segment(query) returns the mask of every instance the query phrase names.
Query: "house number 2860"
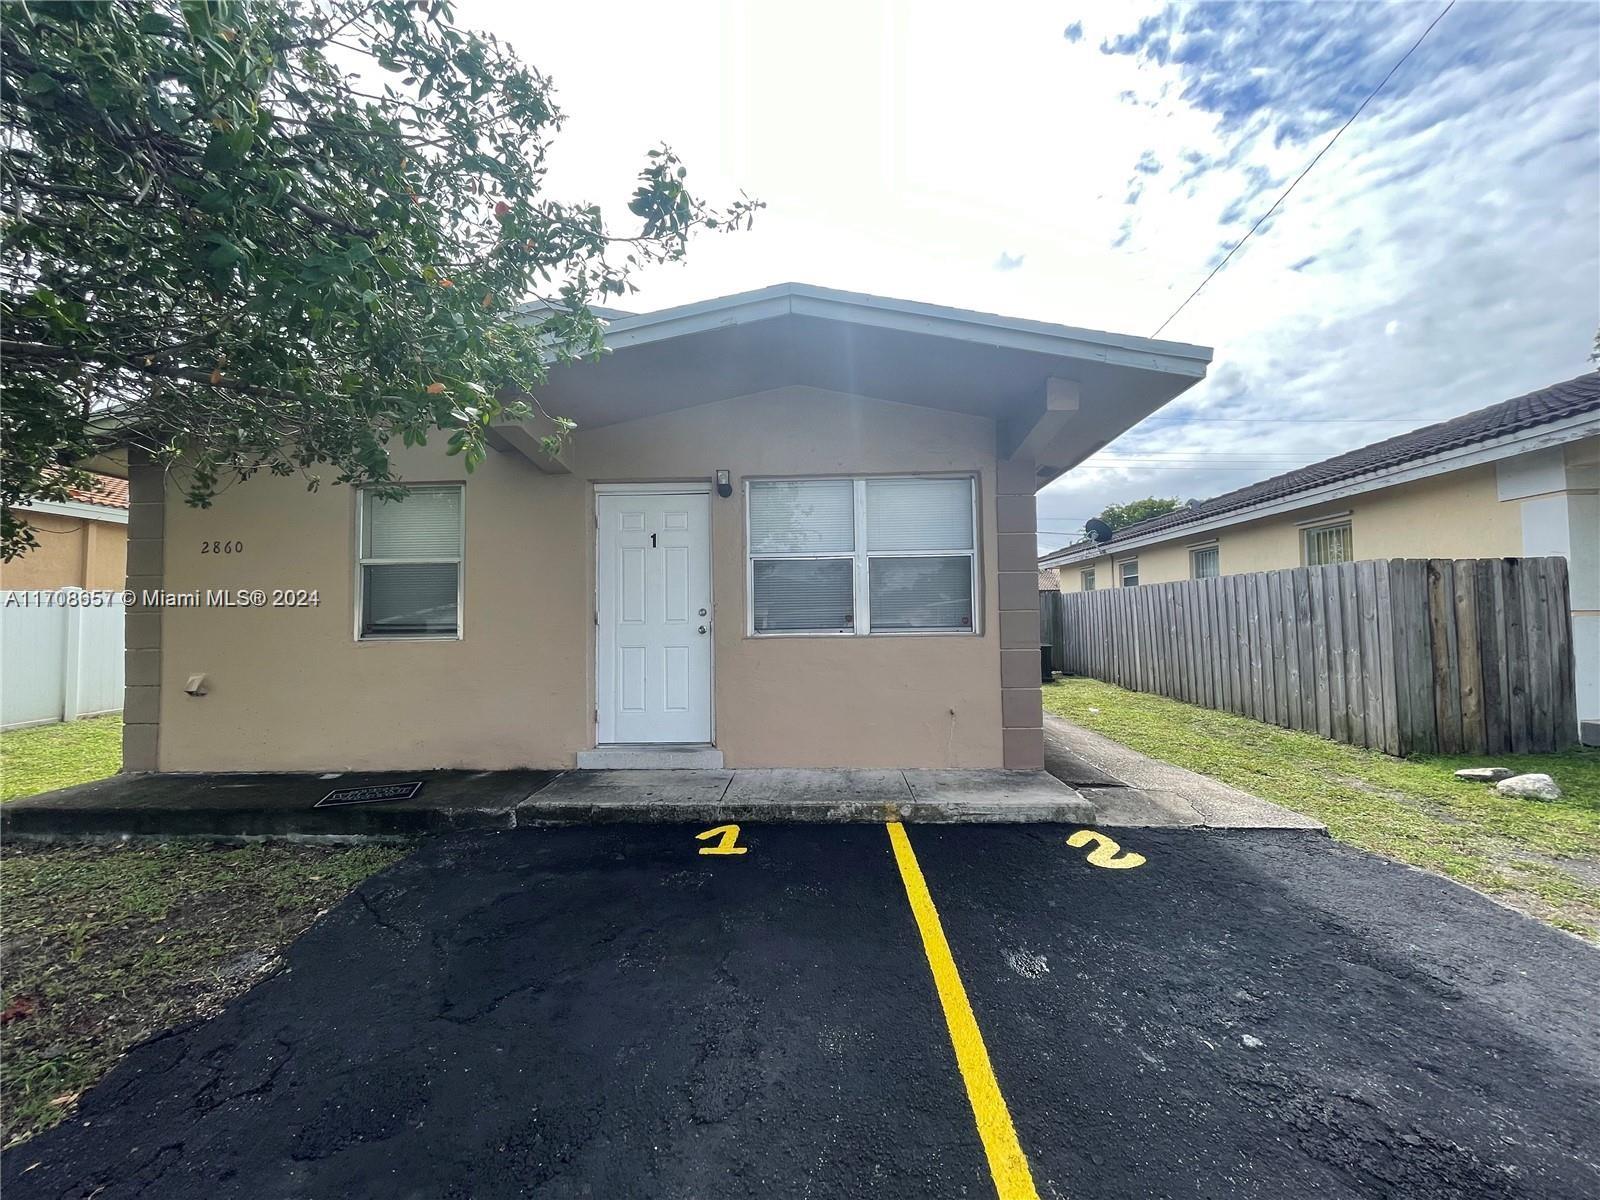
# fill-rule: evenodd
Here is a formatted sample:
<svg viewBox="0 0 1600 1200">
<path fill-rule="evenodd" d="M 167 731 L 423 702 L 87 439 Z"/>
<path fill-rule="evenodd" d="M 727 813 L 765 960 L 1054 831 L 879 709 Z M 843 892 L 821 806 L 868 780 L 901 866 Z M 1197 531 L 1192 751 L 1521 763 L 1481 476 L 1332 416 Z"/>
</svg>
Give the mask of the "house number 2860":
<svg viewBox="0 0 1600 1200">
<path fill-rule="evenodd" d="M 238 540 L 220 541 L 202 541 L 202 554 L 243 554 L 243 542 Z"/>
</svg>

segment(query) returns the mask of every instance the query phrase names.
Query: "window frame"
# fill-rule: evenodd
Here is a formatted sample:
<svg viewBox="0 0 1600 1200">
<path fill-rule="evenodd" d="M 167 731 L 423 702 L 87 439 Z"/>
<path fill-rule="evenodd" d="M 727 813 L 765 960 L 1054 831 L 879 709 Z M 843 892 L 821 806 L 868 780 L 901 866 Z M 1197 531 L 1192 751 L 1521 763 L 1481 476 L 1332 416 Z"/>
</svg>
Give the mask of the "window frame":
<svg viewBox="0 0 1600 1200">
<path fill-rule="evenodd" d="M 1117 587 L 1119 588 L 1139 586 L 1139 560 L 1137 556 L 1117 560 Z M 1127 582 L 1128 569 L 1131 565 L 1134 578 L 1131 584 Z"/>
<path fill-rule="evenodd" d="M 746 638 L 927 637 L 969 637 L 982 635 L 982 611 L 980 563 L 981 531 L 976 473 L 968 472 L 805 476 L 781 475 L 747 477 L 743 478 Z M 965 549 L 901 551 L 869 551 L 866 542 L 866 484 L 873 480 L 962 480 L 968 484 L 972 526 L 972 547 Z M 972 622 L 969 629 L 871 629 L 870 564 L 872 558 L 947 558 L 968 556 L 970 565 Z M 783 553 L 754 553 L 751 538 L 751 497 L 754 484 L 787 483 L 846 482 L 853 484 L 853 548 L 851 552 Z M 852 562 L 852 603 L 854 627 L 834 629 L 758 631 L 755 627 L 754 578 L 756 561 L 802 561 L 807 560 L 844 560 Z"/>
<path fill-rule="evenodd" d="M 1096 590 L 1097 577 L 1095 568 L 1080 569 L 1080 591 L 1091 592 Z"/>
<path fill-rule="evenodd" d="M 1324 566 L 1356 561 L 1354 555 L 1353 521 L 1348 518 L 1311 524 L 1301 527 L 1302 566 Z M 1341 529 L 1345 531 L 1345 539 L 1349 557 L 1334 563 L 1313 562 L 1311 556 L 1312 539 L 1315 535 Z"/>
<path fill-rule="evenodd" d="M 1195 581 L 1220 577 L 1220 545 L 1216 543 L 1207 545 L 1192 547 L 1189 552 L 1190 564 L 1190 579 Z M 1216 568 L 1215 574 L 1209 575 L 1201 575 L 1197 573 L 1197 563 L 1200 556 L 1210 554 L 1215 556 Z"/>
<path fill-rule="evenodd" d="M 402 643 L 463 641 L 465 624 L 464 597 L 466 526 L 465 485 L 457 480 L 400 485 L 408 492 L 455 489 L 459 494 L 459 552 L 455 558 L 404 559 L 366 557 L 366 509 L 376 488 L 356 487 L 355 540 L 355 564 L 353 633 L 356 643 Z M 365 568 L 369 566 L 404 565 L 436 565 L 453 564 L 456 568 L 456 620 L 454 633 L 439 633 L 404 635 L 364 632 Z"/>
</svg>

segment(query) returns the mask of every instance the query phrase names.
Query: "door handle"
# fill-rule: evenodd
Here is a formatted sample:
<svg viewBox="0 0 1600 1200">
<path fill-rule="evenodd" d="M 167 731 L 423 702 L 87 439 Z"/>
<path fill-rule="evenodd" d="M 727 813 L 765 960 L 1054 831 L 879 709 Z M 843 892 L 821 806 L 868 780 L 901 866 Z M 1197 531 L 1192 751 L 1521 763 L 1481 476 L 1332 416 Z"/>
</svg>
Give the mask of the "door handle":
<svg viewBox="0 0 1600 1200">
<path fill-rule="evenodd" d="M 707 633 L 707 625 L 700 625 L 698 628 L 698 633 L 702 635 Z"/>
</svg>

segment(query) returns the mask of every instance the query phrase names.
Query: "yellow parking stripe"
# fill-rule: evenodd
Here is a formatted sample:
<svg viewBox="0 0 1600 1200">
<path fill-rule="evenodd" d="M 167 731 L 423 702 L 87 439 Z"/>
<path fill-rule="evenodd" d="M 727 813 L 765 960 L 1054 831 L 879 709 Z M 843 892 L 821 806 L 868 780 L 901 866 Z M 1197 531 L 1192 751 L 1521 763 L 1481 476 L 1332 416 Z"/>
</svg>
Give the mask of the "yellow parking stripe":
<svg viewBox="0 0 1600 1200">
<path fill-rule="evenodd" d="M 922 940 L 999 1200 L 1037 1200 L 1037 1193 L 1005 1101 L 993 1071 L 986 1048 L 942 928 L 941 922 L 903 825 L 890 822 L 887 828 L 893 851 Z"/>
</svg>

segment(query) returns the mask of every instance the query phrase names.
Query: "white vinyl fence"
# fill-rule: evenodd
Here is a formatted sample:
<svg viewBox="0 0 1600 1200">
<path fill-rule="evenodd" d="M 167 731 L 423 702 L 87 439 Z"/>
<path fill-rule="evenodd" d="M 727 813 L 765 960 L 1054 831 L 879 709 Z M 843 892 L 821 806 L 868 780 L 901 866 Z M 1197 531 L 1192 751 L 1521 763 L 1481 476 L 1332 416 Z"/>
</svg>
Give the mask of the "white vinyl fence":
<svg viewBox="0 0 1600 1200">
<path fill-rule="evenodd" d="M 73 720 L 87 716 L 121 711 L 123 703 L 124 671 L 124 604 L 121 592 L 92 592 L 71 588 L 47 591 L 0 591 L 0 728 Z"/>
</svg>

